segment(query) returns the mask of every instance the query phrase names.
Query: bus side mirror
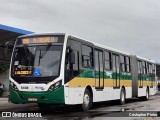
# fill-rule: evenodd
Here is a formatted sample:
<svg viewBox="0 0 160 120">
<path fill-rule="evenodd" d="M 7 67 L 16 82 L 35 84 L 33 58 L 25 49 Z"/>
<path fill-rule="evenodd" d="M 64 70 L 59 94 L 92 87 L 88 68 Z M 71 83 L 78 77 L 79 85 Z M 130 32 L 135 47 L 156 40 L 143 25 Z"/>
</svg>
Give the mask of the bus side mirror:
<svg viewBox="0 0 160 120">
<path fill-rule="evenodd" d="M 70 52 L 69 56 L 69 60 L 70 64 L 75 64 L 75 54 L 72 50 L 72 52 Z"/>
</svg>

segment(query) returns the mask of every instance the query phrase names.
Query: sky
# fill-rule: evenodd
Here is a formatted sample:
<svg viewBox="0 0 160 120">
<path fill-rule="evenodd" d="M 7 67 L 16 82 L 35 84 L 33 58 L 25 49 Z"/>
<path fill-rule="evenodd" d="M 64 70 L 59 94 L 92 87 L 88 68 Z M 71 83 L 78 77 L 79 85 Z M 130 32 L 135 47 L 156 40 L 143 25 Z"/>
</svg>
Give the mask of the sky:
<svg viewBox="0 0 160 120">
<path fill-rule="evenodd" d="M 123 51 L 136 55 L 140 56 L 160 62 L 160 1 L 158 0 L 0 0 L 0 24 L 2 24 L 27 30 L 39 33 L 56 32 L 68 33 L 78 37 L 114 48 Z"/>
</svg>

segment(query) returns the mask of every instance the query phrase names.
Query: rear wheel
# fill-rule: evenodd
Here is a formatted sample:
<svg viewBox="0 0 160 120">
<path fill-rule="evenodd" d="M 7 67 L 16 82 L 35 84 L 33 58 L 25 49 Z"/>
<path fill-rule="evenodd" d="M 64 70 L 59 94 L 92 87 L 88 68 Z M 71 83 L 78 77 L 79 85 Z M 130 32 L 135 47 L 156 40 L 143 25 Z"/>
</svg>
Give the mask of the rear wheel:
<svg viewBox="0 0 160 120">
<path fill-rule="evenodd" d="M 149 89 L 147 87 L 146 94 L 146 98 L 144 99 L 148 100 L 149 98 Z"/>
<path fill-rule="evenodd" d="M 82 107 L 85 112 L 87 112 L 90 108 L 92 103 L 91 100 L 92 102 L 91 98 L 91 94 L 87 88 L 84 93 L 83 100 L 83 102 Z"/>
<path fill-rule="evenodd" d="M 147 101 L 149 98 L 149 89 L 147 87 L 146 91 L 146 95 L 140 98 L 140 100 Z"/>
<path fill-rule="evenodd" d="M 121 105 L 125 104 L 125 101 L 126 97 L 124 88 L 121 89 L 120 98 L 120 103 Z"/>
</svg>

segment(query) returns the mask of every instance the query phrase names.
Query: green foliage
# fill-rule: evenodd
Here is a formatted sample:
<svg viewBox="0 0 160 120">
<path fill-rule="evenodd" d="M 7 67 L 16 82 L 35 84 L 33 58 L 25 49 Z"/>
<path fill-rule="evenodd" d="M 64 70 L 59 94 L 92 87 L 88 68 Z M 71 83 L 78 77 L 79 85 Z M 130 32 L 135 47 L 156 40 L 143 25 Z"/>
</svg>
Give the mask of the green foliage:
<svg viewBox="0 0 160 120">
<path fill-rule="evenodd" d="M 0 64 L 0 73 L 5 72 L 9 67 L 9 65 L 7 64 Z"/>
</svg>

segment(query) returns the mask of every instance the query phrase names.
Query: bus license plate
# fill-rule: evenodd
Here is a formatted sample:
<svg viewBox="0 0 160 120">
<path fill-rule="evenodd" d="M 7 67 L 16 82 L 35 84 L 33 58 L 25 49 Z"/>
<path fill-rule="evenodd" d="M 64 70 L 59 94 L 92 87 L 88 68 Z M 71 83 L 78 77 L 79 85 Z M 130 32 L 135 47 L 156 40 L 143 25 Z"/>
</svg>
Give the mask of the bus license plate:
<svg viewBox="0 0 160 120">
<path fill-rule="evenodd" d="M 28 98 L 28 101 L 31 102 L 36 102 L 37 100 L 37 98 Z"/>
</svg>

